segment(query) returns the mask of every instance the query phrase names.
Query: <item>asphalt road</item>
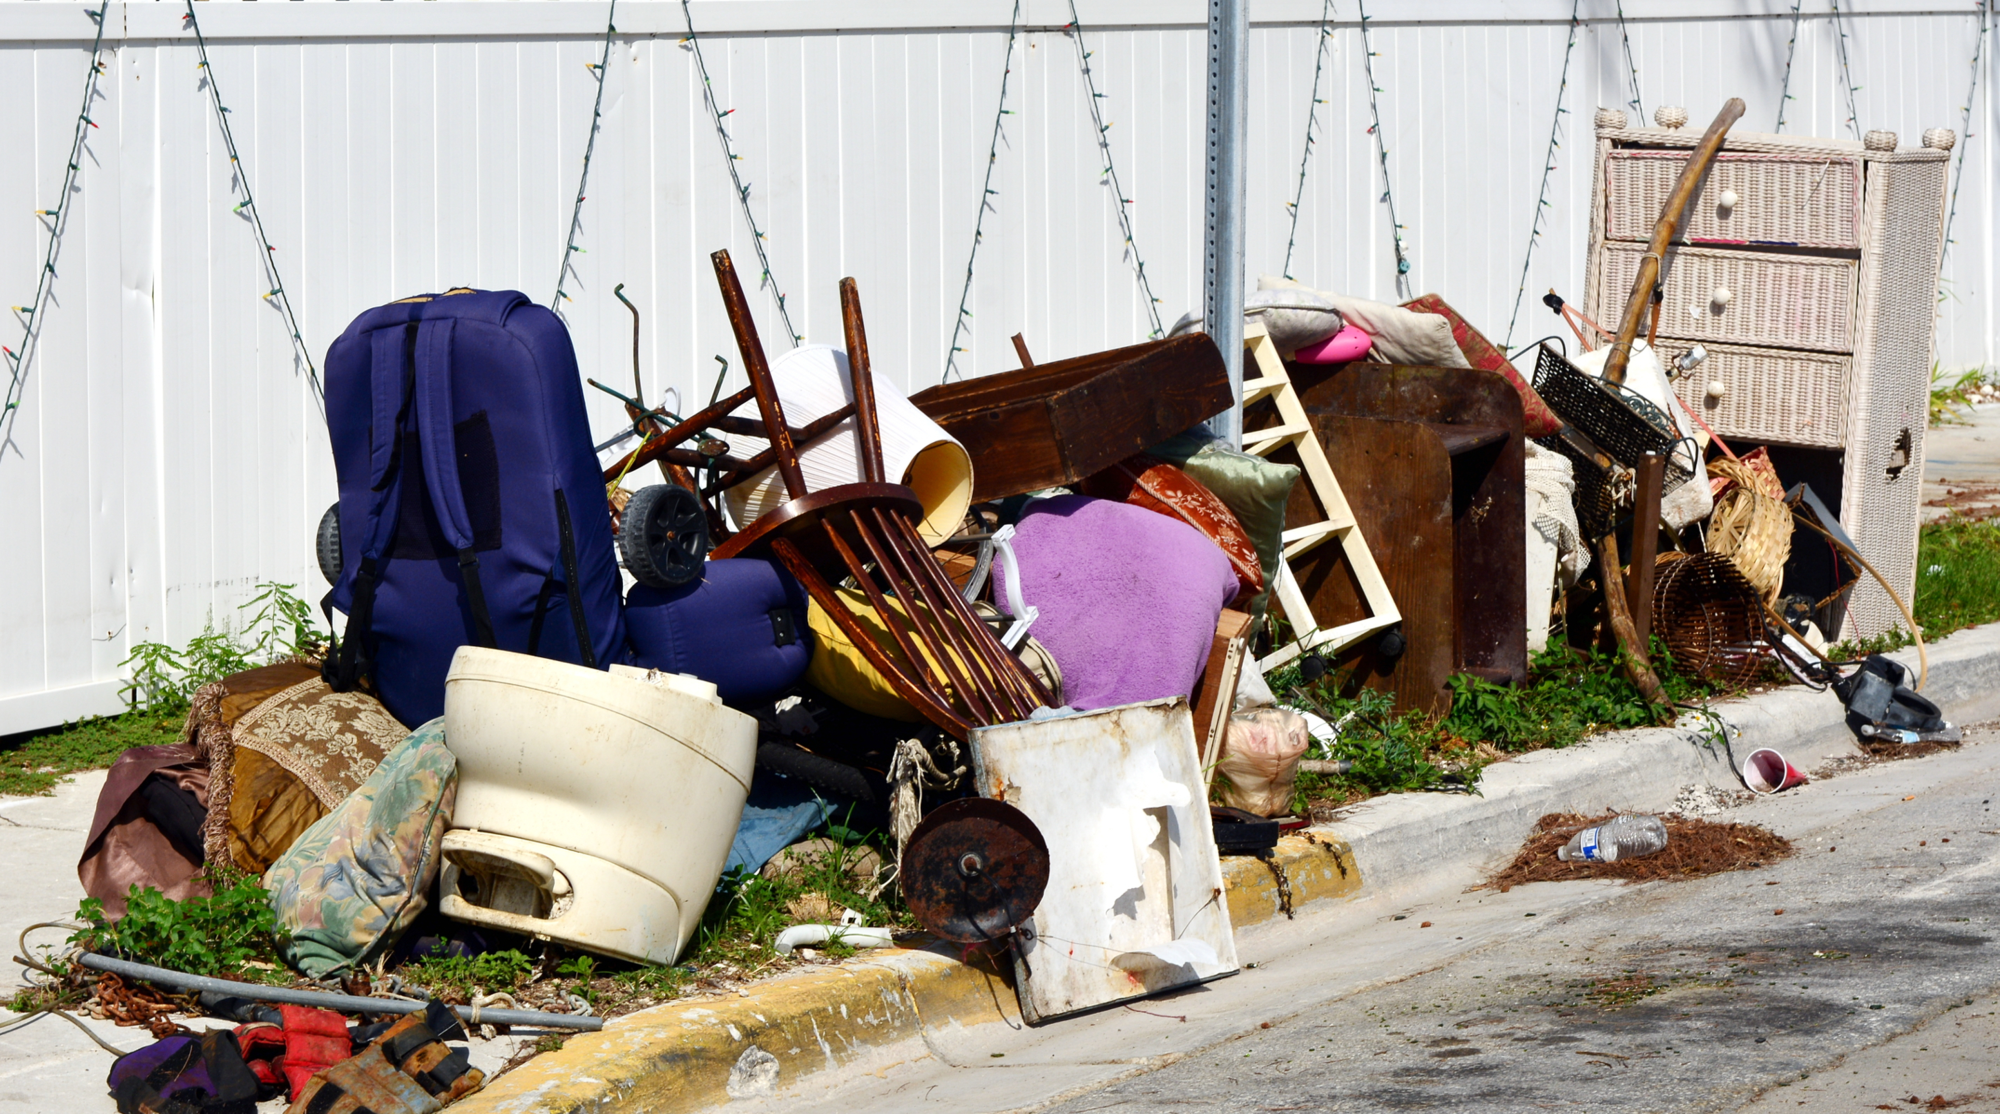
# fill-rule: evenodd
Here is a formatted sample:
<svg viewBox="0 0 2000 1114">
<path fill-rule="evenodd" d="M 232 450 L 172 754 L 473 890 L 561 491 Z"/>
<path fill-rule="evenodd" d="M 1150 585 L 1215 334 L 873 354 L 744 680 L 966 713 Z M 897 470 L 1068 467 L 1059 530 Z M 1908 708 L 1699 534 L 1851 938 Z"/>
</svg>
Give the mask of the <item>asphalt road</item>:
<svg viewBox="0 0 2000 1114">
<path fill-rule="evenodd" d="M 1773 868 L 1636 888 L 1590 908 L 1537 920 L 1534 930 L 1429 972 L 1342 1000 L 1053 1108 L 1062 1112 L 1507 1110 L 1684 1111 L 1740 1109 L 1761 1092 L 1760 1111 L 1864 1111 L 1878 1108 L 2000 1110 L 2000 1059 L 1994 1058 L 1994 991 L 2000 984 L 1996 889 L 2000 889 L 2000 822 L 1993 813 L 1999 748 L 1972 746 L 1956 754 L 1878 766 L 1815 787 L 1821 807 L 1753 807 L 1796 843 L 1795 856 Z M 1857 808 L 1825 808 L 1836 795 Z"/>
<path fill-rule="evenodd" d="M 1479 872 L 1450 862 L 1423 879 L 1375 879 L 1371 896 L 1238 932 L 1243 973 L 1178 994 L 1032 1028 L 937 1026 L 920 1046 L 891 1050 L 835 1073 L 811 1076 L 765 1100 L 731 1102 L 731 1114 L 1059 1111 L 1064 1114 L 1223 1111 L 1806 1111 L 1953 1109 L 2000 1114 L 1999 948 L 1995 943 L 2000 877 L 2000 732 L 1973 730 L 1963 750 L 1858 769 L 1730 810 L 1721 818 L 1761 823 L 1795 841 L 1796 855 L 1773 867 L 1672 884 L 1541 883 L 1502 893 L 1469 889 Z"/>
</svg>

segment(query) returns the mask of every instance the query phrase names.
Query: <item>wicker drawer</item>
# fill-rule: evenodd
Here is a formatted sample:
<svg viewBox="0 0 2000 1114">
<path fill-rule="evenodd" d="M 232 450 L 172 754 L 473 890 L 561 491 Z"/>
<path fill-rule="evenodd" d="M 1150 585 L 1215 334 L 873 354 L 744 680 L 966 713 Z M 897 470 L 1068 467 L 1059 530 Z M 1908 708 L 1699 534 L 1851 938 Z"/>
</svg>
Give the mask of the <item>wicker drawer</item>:
<svg viewBox="0 0 2000 1114">
<path fill-rule="evenodd" d="M 1861 160 L 1853 157 L 1722 153 L 1717 158 L 1701 194 L 1690 204 L 1681 237 L 1689 243 L 1754 244 L 1855 249 L 1860 241 L 1862 174 Z M 1657 219 L 1688 157 L 1682 152 L 1643 150 L 1612 150 L 1605 158 L 1606 238 L 1649 242 Z M 1737 205 L 1723 210 L 1716 201 L 1726 189 L 1737 194 Z"/>
<path fill-rule="evenodd" d="M 1766 254 L 1688 247 L 1669 251 L 1659 334 L 1664 338 L 1848 352 L 1852 348 L 1857 264 L 1855 260 Z M 1610 242 L 1603 244 L 1594 311 L 1607 327 L 1615 327 L 1633 283 L 1646 245 Z M 1720 287 L 1733 295 L 1727 305 L 1714 305 L 1712 295 Z"/>
<path fill-rule="evenodd" d="M 1724 439 L 1812 447 L 1841 447 L 1846 426 L 1847 379 L 1851 361 L 1847 356 L 1716 344 L 1707 346 L 1708 358 L 1689 373 L 1676 377 L 1673 388 L 1690 410 Z M 1661 342 L 1659 355 L 1670 364 L 1688 350 L 1690 344 Z M 1708 384 L 1718 381 L 1727 389 L 1720 399 L 1707 398 Z"/>
</svg>

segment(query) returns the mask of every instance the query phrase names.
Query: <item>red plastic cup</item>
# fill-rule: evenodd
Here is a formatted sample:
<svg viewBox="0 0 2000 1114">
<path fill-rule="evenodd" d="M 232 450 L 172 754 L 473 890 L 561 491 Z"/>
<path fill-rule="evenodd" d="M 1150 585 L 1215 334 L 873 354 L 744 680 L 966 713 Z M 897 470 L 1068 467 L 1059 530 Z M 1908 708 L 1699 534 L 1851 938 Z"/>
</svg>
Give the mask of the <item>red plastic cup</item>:
<svg viewBox="0 0 2000 1114">
<path fill-rule="evenodd" d="M 1746 784 L 1754 793 L 1771 794 L 1805 783 L 1808 779 L 1806 775 L 1791 764 L 1777 751 L 1767 748 L 1761 748 L 1750 753 L 1745 761 L 1742 773 Z"/>
</svg>

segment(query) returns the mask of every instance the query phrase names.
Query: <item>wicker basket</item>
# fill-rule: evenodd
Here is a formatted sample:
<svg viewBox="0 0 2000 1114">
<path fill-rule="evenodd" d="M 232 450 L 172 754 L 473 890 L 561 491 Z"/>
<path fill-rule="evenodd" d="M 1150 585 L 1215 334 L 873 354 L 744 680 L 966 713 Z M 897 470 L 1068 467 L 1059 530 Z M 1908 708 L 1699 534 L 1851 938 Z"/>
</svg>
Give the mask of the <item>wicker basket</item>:
<svg viewBox="0 0 2000 1114">
<path fill-rule="evenodd" d="M 1846 352 L 1853 349 L 1858 264 L 1853 259 L 1759 254 L 1721 249 L 1686 247 L 1669 252 L 1658 336 L 1714 343 L 1764 345 Z M 1597 288 L 1599 321 L 1621 310 L 1648 246 L 1608 241 L 1602 248 L 1602 270 Z M 1730 291 L 1729 302 L 1717 306 L 1712 299 L 1718 288 Z"/>
<path fill-rule="evenodd" d="M 1781 588 L 1793 530 L 1790 511 L 1781 498 L 1775 498 L 1768 492 L 1770 472 L 1759 474 L 1736 460 L 1722 459 L 1709 463 L 1710 474 L 1735 482 L 1716 500 L 1707 537 L 1709 552 L 1729 557 L 1766 603 L 1776 601 Z"/>
<path fill-rule="evenodd" d="M 1730 558 L 1712 553 L 1693 555 L 1661 554 L 1656 572 L 1652 630 L 1666 644 L 1678 670 L 1734 689 L 1749 684 L 1764 662 L 1762 609 L 1758 593 Z"/>
</svg>

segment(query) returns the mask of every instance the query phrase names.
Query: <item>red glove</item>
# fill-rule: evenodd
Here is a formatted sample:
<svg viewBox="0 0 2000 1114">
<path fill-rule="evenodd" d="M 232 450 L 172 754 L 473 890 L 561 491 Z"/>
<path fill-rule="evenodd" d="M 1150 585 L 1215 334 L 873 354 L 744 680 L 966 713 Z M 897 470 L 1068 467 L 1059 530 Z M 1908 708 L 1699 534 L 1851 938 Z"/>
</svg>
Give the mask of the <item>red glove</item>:
<svg viewBox="0 0 2000 1114">
<path fill-rule="evenodd" d="M 346 1022 L 341 1014 L 329 1010 L 285 1004 L 278 1007 L 283 1017 L 284 1051 L 280 1066 L 289 1084 L 289 1095 L 295 1100 L 309 1079 L 325 1068 L 349 1059 L 353 1053 Z"/>
</svg>

